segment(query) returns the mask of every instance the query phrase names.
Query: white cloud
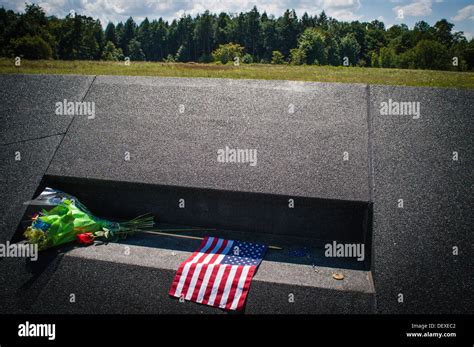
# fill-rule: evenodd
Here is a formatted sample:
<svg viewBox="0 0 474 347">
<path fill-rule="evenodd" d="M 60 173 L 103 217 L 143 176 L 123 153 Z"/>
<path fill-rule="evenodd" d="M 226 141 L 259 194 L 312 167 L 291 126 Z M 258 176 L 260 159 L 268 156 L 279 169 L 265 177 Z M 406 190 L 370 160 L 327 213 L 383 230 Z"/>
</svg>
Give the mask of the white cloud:
<svg viewBox="0 0 474 347">
<path fill-rule="evenodd" d="M 348 21 L 353 21 L 360 20 L 364 16 L 355 14 L 353 11 L 347 9 L 344 9 L 340 10 L 331 10 L 326 12 L 330 15 L 330 16 L 339 19 L 337 20 Z"/>
<path fill-rule="evenodd" d="M 331 8 L 360 8 L 361 4 L 360 5 L 360 0 L 323 0 L 321 6 L 328 9 Z"/>
<path fill-rule="evenodd" d="M 428 16 L 432 13 L 432 0 L 416 0 L 411 3 L 406 5 L 393 7 L 395 8 L 391 9 L 398 15 L 399 11 L 402 11 L 404 17 L 411 16 L 413 17 Z"/>
<path fill-rule="evenodd" d="M 360 20 L 363 16 L 356 12 L 362 7 L 361 0 L 318 0 L 314 1 L 308 0 L 302 0 L 299 5 L 304 9 L 299 13 L 301 14 L 306 11 L 309 13 L 318 13 L 324 10 L 328 16 L 335 18 L 339 20 L 347 21 L 351 21 Z M 313 10 L 309 11 L 307 8 L 312 6 L 310 5 L 313 4 Z"/>
<path fill-rule="evenodd" d="M 46 11 L 47 15 L 65 16 L 72 10 L 79 14 L 87 15 L 101 20 L 102 24 L 106 25 L 109 21 L 117 22 L 126 20 L 131 15 L 138 23 L 147 16 L 152 19 L 162 17 L 166 20 L 171 20 L 180 17 L 183 13 L 194 15 L 208 10 L 213 13 L 225 12 L 230 13 L 236 13 L 248 11 L 255 5 L 261 13 L 265 11 L 270 15 L 281 16 L 286 9 L 295 9 L 299 17 L 306 11 L 311 15 L 318 14 L 323 10 L 330 16 L 340 20 L 357 20 L 363 18 L 357 11 L 362 7 L 361 0 L 29 0 L 38 4 Z M 24 0 L 0 0 L 4 7 L 18 11 L 24 11 Z"/>
<path fill-rule="evenodd" d="M 146 17 L 155 18 L 163 17 L 166 21 L 178 17 L 184 13 L 194 15 L 208 10 L 213 13 L 225 12 L 230 13 L 236 13 L 248 11 L 256 5 L 260 12 L 265 11 L 276 16 L 282 15 L 285 10 L 294 8 L 300 17 L 305 11 L 313 15 L 325 10 L 328 15 L 340 19 L 356 19 L 361 18 L 355 13 L 361 6 L 361 0 L 35 0 L 31 0 L 43 8 L 48 15 L 64 16 L 73 10 L 77 13 L 91 16 L 100 19 L 102 23 L 122 21 L 132 16 L 136 21 L 140 21 Z M 0 0 L 6 8 L 18 11 L 24 11 L 24 0 Z"/>
<path fill-rule="evenodd" d="M 452 17 L 452 20 L 455 21 L 462 21 L 467 19 L 472 20 L 474 20 L 474 5 L 469 5 L 459 10 L 458 11 L 456 16 Z"/>
<path fill-rule="evenodd" d="M 327 15 L 337 19 L 350 21 L 362 19 L 362 15 L 358 14 L 358 10 L 362 7 L 361 0 L 236 0 L 127 0 L 29 0 L 38 4 L 45 10 L 47 15 L 52 15 L 63 17 L 73 10 L 77 13 L 97 18 L 105 25 L 110 21 L 116 22 L 125 20 L 131 16 L 138 22 L 142 21 L 147 16 L 152 19 L 162 17 L 166 20 L 171 20 L 185 14 L 195 15 L 208 10 L 213 13 L 225 12 L 230 13 L 248 12 L 255 4 L 261 13 L 265 11 L 270 15 L 281 16 L 286 9 L 294 8 L 298 16 L 302 16 L 305 11 L 313 15 L 325 10 Z M 0 0 L 5 8 L 17 11 L 24 11 L 24 0 Z"/>
</svg>

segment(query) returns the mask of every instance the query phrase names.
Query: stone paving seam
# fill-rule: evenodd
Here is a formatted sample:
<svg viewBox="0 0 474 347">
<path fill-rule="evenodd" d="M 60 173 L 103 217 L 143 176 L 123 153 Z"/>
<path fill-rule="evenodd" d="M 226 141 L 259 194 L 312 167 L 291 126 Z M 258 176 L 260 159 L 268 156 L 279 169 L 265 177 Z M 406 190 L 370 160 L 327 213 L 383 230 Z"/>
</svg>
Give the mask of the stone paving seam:
<svg viewBox="0 0 474 347">
<path fill-rule="evenodd" d="M 39 140 L 51 137 L 65 135 L 65 132 L 59 132 L 61 133 L 50 134 L 52 135 L 47 135 L 35 138 L 31 138 L 17 141 L 1 144 L 0 145 L 1 146 L 7 146 L 15 144 L 26 143 L 26 142 Z"/>
<path fill-rule="evenodd" d="M 43 177 L 44 177 L 46 173 L 47 173 L 50 167 L 50 166 L 54 159 L 58 150 L 62 144 L 62 143 L 68 132 L 76 117 L 75 115 L 74 115 L 68 125 L 65 132 L 59 135 L 62 135 L 61 139 L 52 156 L 44 173 L 43 172 Z M 89 93 L 96 79 L 97 75 L 94 75 L 92 80 L 83 97 L 82 96 L 81 102 L 85 102 L 84 101 Z"/>
<path fill-rule="evenodd" d="M 368 178 L 369 194 L 369 198 L 370 202 L 373 202 L 373 192 L 375 188 L 374 165 L 374 138 L 373 121 L 371 113 L 371 103 L 370 84 L 367 84 L 366 88 L 367 108 L 367 128 L 368 134 L 367 138 L 368 142 L 367 156 L 368 166 Z"/>
</svg>

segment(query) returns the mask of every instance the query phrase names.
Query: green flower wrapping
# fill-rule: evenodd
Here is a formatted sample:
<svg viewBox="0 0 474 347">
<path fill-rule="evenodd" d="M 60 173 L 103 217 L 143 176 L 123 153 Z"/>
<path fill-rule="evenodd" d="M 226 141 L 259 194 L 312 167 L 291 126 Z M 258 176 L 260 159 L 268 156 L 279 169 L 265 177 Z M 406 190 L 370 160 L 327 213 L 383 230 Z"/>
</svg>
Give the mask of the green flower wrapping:
<svg viewBox="0 0 474 347">
<path fill-rule="evenodd" d="M 88 240 L 94 240 L 95 238 L 108 239 L 112 239 L 126 236 L 142 229 L 153 227 L 153 216 L 144 216 L 138 217 L 130 221 L 120 223 L 98 218 L 93 215 L 75 198 L 64 193 L 47 188 L 47 194 L 42 193 L 36 201 L 46 201 L 50 204 L 56 204 L 55 207 L 48 211 L 43 209 L 41 213 L 33 217 L 32 224 L 25 232 L 24 235 L 28 242 L 33 244 L 37 244 L 39 250 L 43 250 L 72 242 L 76 240 L 85 244 L 87 243 L 80 241 L 86 239 L 80 236 L 88 235 Z"/>
</svg>

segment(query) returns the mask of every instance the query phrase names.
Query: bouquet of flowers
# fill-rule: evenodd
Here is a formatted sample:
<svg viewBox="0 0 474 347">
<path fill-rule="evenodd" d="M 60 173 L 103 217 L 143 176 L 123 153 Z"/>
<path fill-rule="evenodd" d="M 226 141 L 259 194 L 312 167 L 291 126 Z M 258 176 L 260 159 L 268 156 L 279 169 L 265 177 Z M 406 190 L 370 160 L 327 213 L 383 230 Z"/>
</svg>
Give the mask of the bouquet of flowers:
<svg viewBox="0 0 474 347">
<path fill-rule="evenodd" d="M 32 205 L 39 205 L 54 206 L 49 210 L 44 209 L 33 216 L 31 226 L 29 226 L 23 234 L 29 243 L 37 244 L 39 250 L 43 250 L 75 241 L 87 245 L 93 243 L 95 239 L 108 240 L 112 240 L 126 237 L 126 236 L 154 226 L 154 220 L 152 215 L 143 215 L 129 221 L 123 222 L 116 222 L 96 217 L 75 197 L 60 191 L 49 188 L 47 188 L 36 198 L 28 203 Z"/>
</svg>

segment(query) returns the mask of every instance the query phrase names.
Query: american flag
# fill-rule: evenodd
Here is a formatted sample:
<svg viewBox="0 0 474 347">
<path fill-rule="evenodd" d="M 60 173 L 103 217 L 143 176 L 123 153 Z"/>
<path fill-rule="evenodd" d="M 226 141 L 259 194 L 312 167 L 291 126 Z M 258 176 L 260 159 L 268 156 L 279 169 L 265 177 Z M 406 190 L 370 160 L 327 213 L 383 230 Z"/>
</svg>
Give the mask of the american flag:
<svg viewBox="0 0 474 347">
<path fill-rule="evenodd" d="M 172 284 L 169 295 L 191 301 L 228 310 L 241 310 L 244 306 L 251 280 L 266 251 L 267 247 L 259 244 L 222 239 L 213 237 L 205 237 L 197 251 L 192 254 L 189 258 L 180 265 Z"/>
</svg>

